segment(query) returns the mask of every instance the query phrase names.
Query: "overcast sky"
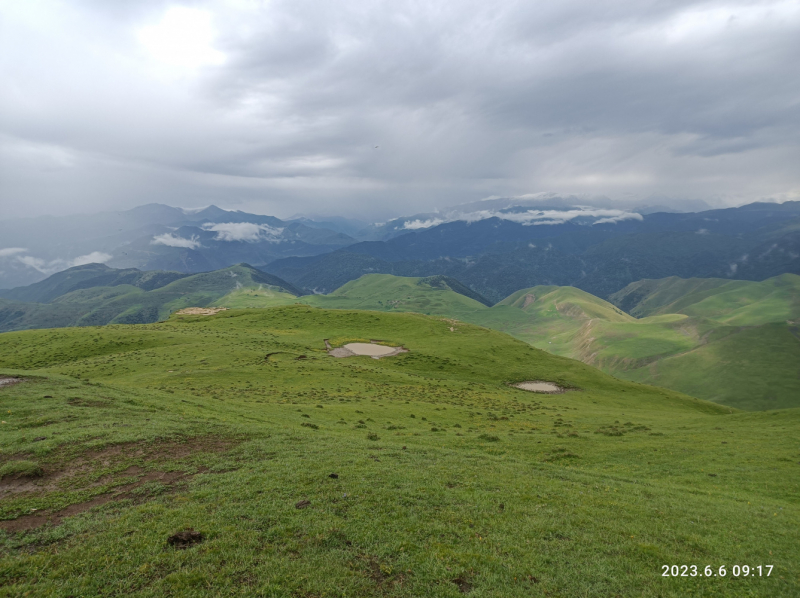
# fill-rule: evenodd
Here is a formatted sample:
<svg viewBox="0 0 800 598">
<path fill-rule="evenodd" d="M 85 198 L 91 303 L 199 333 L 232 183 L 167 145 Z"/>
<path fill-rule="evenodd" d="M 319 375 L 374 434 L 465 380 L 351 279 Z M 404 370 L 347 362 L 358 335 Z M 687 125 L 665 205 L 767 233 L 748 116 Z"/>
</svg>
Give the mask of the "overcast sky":
<svg viewBox="0 0 800 598">
<path fill-rule="evenodd" d="M 800 200 L 800 2 L 633 0 L 498 1 L 232 0 L 175 3 L 164 0 L 5 0 L 0 6 L 0 218 L 126 208 L 154 201 L 184 207 L 208 205 L 286 216 L 296 213 L 358 215 L 372 219 L 412 213 L 487 197 L 547 192 L 606 195 L 616 200 L 634 200 L 654 194 L 733 205 L 759 199 Z"/>
</svg>

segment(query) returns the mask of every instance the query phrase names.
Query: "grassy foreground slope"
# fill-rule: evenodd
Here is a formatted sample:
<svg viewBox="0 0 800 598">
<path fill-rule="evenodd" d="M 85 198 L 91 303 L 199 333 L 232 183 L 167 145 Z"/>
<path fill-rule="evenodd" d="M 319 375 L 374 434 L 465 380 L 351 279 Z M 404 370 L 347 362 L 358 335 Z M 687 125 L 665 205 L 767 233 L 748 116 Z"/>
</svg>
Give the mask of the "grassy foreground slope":
<svg viewBox="0 0 800 598">
<path fill-rule="evenodd" d="M 796 596 L 800 591 L 796 532 L 800 520 L 798 470 L 799 410 L 754 413 L 738 412 L 672 392 L 615 379 L 579 362 L 552 355 L 492 330 L 420 315 L 317 309 L 296 305 L 263 310 L 230 310 L 211 317 L 176 316 L 160 324 L 14 332 L 0 335 L 0 373 L 23 378 L 19 384 L 0 387 L 4 410 L 0 448 L 0 527 L 0 596 L 38 595 L 239 596 L 491 596 Z M 326 337 L 334 345 L 375 337 L 410 350 L 392 358 L 332 358 L 323 350 Z M 662 577 L 663 565 L 726 566 L 726 577 Z M 574 389 L 561 395 L 537 395 L 511 388 L 507 383 L 529 379 L 550 380 Z M 167 539 L 187 527 L 203 534 L 203 541 L 179 551 Z M 771 577 L 732 577 L 732 565 L 775 565 Z"/>
</svg>

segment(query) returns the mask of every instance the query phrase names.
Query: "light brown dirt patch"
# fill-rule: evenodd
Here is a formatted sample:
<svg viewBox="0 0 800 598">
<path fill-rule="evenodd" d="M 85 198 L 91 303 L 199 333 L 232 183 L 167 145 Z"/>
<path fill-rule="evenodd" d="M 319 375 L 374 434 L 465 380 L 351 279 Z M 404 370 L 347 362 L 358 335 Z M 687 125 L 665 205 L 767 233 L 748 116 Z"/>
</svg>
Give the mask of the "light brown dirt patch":
<svg viewBox="0 0 800 598">
<path fill-rule="evenodd" d="M 513 385 L 514 387 L 531 392 L 549 394 L 559 394 L 565 392 L 565 389 L 553 383 L 545 381 L 525 381 Z"/>
<path fill-rule="evenodd" d="M 393 347 L 374 343 L 349 343 L 343 346 L 327 351 L 331 356 L 341 358 L 355 356 L 368 356 L 376 359 L 393 356 L 403 353 L 408 352 L 408 349 L 401 347 Z"/>
<path fill-rule="evenodd" d="M 182 309 L 176 312 L 175 311 L 176 315 L 196 315 L 207 316 L 214 315 L 225 310 L 229 309 L 225 307 L 209 308 L 191 307 Z"/>
</svg>

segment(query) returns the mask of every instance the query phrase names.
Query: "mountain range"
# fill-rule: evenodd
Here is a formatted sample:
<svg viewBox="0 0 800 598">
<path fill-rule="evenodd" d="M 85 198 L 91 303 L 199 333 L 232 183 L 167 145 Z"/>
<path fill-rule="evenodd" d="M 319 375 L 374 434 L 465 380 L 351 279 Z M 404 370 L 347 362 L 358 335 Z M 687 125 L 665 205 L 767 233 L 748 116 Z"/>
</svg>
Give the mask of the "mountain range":
<svg viewBox="0 0 800 598">
<path fill-rule="evenodd" d="M 582 209 L 537 209 L 489 211 L 486 218 L 472 221 L 458 220 L 411 231 L 387 240 L 356 243 L 331 252 L 312 256 L 283 258 L 257 266 L 299 286 L 326 294 L 366 273 L 379 273 L 423 277 L 433 275 L 450 275 L 495 303 L 521 288 L 542 285 L 573 286 L 604 298 L 633 282 L 644 279 L 658 279 L 670 276 L 762 280 L 784 273 L 800 273 L 800 201 L 781 204 L 756 203 L 744 207 L 693 213 L 656 213 L 646 215 Z"/>
<path fill-rule="evenodd" d="M 422 277 L 441 275 L 452 277 L 494 303 L 519 289 L 541 285 L 576 286 L 604 299 L 637 280 L 665 278 L 669 276 L 761 280 L 785 273 L 800 273 L 800 202 L 760 203 L 734 208 L 687 213 L 653 212 L 603 207 L 596 199 L 593 205 L 578 205 L 579 198 L 537 197 L 530 199 L 493 199 L 370 225 L 342 218 L 289 220 L 211 207 L 200 210 L 184 210 L 154 203 L 127 211 L 83 216 L 22 219 L 0 223 L 0 289 L 31 284 L 72 266 L 101 262 L 118 269 L 159 270 L 193 274 L 248 262 L 302 289 L 327 294 L 364 274 L 377 273 Z"/>
<path fill-rule="evenodd" d="M 45 217 L 2 221 L 0 227 L 0 289 L 31 284 L 72 266 L 101 262 L 115 268 L 136 268 L 142 270 L 166 270 L 187 273 L 198 273 L 227 267 L 242 262 L 263 263 L 287 256 L 308 256 L 326 252 L 354 243 L 354 239 L 342 233 L 297 221 L 284 221 L 274 217 L 225 210 L 212 206 L 198 211 L 181 209 L 159 204 L 149 204 L 126 211 L 63 217 Z"/>
</svg>

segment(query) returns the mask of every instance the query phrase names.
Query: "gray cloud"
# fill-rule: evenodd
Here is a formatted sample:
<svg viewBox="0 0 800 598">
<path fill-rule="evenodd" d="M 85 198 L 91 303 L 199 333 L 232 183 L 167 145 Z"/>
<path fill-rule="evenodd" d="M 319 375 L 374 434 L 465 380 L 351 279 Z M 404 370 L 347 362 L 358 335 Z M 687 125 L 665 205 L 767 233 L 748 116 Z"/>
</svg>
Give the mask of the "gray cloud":
<svg viewBox="0 0 800 598">
<path fill-rule="evenodd" d="M 265 224 L 257 224 L 245 222 L 239 223 L 228 223 L 206 224 L 202 226 L 206 230 L 216 232 L 215 240 L 224 241 L 240 241 L 255 242 L 259 241 L 280 242 L 281 240 L 280 236 L 284 229 L 272 227 Z"/>
<path fill-rule="evenodd" d="M 294 0 L 207 2 L 29 2 L 13 0 L 0 6 L 0 65 L 5 76 L 0 92 L 0 202 L 6 214 L 63 212 L 132 206 L 153 201 L 190 206 L 212 203 L 282 216 L 304 211 L 386 217 L 492 196 L 547 192 L 603 194 L 627 202 L 656 193 L 732 205 L 763 198 L 786 199 L 800 197 L 800 86 L 795 65 L 800 49 L 800 8 L 795 1 L 617 2 L 476 2 L 443 3 Z"/>
<path fill-rule="evenodd" d="M 18 248 L 0 249 L 0 264 L 9 260 L 23 266 L 37 271 L 45 275 L 49 275 L 62 270 L 73 267 L 93 263 L 104 263 L 112 259 L 112 255 L 102 252 L 96 251 L 70 259 L 60 259 L 49 260 L 27 254 L 27 249 Z"/>
<path fill-rule="evenodd" d="M 151 242 L 154 245 L 162 245 L 172 247 L 195 249 L 201 246 L 200 241 L 195 237 L 189 238 L 189 239 L 178 236 L 171 233 L 166 233 L 154 236 Z"/>
</svg>

